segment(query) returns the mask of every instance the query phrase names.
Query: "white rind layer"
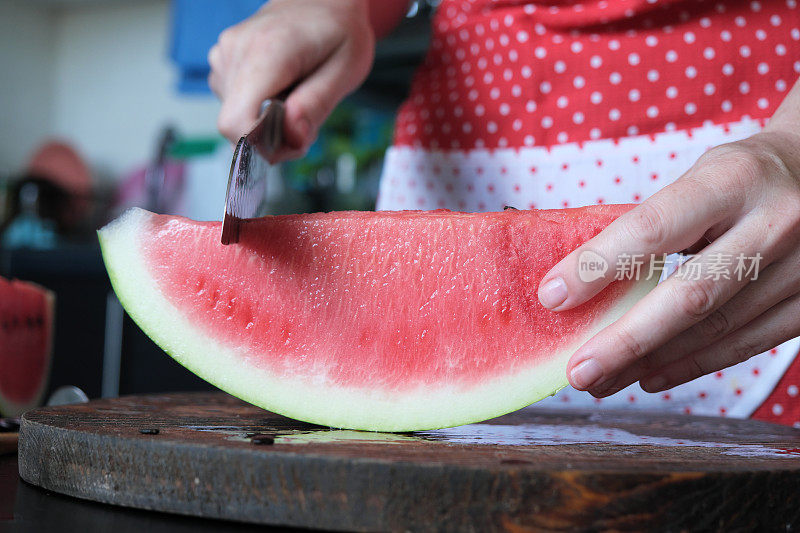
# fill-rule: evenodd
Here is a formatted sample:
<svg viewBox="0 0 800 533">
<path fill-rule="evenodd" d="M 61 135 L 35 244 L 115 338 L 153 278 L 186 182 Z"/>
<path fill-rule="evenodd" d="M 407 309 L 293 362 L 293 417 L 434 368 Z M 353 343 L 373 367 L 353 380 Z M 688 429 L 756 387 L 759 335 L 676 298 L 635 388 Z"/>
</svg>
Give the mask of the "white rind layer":
<svg viewBox="0 0 800 533">
<path fill-rule="evenodd" d="M 489 419 L 521 408 L 553 394 L 567 385 L 566 374 L 567 361 L 577 348 L 597 332 L 618 318 L 655 285 L 655 281 L 638 282 L 599 320 L 590 327 L 576 340 L 551 357 L 548 362 L 523 371 L 492 379 L 466 390 L 444 387 L 433 389 L 426 387 L 400 393 L 333 386 L 307 381 L 297 377 L 280 376 L 246 363 L 246 354 L 211 337 L 168 301 L 149 272 L 140 249 L 139 237 L 148 233 L 143 229 L 153 214 L 140 209 L 132 209 L 99 231 L 103 256 L 113 286 L 123 306 L 136 323 L 163 349 L 182 365 L 222 390 L 260 407 L 295 419 L 332 427 L 379 431 L 408 431 L 448 427 Z"/>
</svg>

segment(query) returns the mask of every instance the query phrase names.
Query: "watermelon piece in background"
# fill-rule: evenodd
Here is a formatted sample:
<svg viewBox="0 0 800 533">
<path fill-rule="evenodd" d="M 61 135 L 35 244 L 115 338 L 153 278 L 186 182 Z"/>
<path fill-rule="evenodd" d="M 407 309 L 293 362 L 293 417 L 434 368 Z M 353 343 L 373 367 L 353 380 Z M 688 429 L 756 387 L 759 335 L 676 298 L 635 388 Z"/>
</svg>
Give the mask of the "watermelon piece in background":
<svg viewBox="0 0 800 533">
<path fill-rule="evenodd" d="M 54 295 L 49 291 L 37 285 L 16 280 L 10 281 L 0 278 L 0 414 L 7 416 L 16 416 L 27 410 L 40 404 L 47 384 L 51 361 L 54 309 Z"/>
<path fill-rule="evenodd" d="M 406 431 L 446 427 L 484 420 L 524 407 L 566 387 L 566 364 L 572 353 L 595 333 L 619 317 L 654 286 L 657 280 L 614 282 L 596 298 L 574 310 L 557 313 L 542 308 L 536 295 L 539 281 L 555 263 L 633 206 L 605 206 L 549 211 L 513 211 L 473 214 L 446 211 L 342 212 L 267 217 L 245 223 L 238 245 L 221 246 L 219 222 L 199 222 L 132 209 L 98 232 L 104 258 L 115 291 L 128 313 L 157 344 L 191 371 L 229 393 L 264 408 L 300 420 L 334 427 L 386 431 Z"/>
</svg>

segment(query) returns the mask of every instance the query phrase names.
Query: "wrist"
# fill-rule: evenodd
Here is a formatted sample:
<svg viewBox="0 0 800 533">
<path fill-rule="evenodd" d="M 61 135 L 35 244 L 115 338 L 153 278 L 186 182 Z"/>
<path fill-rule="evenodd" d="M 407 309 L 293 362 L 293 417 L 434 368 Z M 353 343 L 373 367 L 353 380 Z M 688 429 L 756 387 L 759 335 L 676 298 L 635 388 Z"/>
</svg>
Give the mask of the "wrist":
<svg viewBox="0 0 800 533">
<path fill-rule="evenodd" d="M 796 138 L 800 133 L 800 81 L 798 81 L 789 92 L 764 129 L 765 132 L 787 133 L 791 138 Z"/>
</svg>

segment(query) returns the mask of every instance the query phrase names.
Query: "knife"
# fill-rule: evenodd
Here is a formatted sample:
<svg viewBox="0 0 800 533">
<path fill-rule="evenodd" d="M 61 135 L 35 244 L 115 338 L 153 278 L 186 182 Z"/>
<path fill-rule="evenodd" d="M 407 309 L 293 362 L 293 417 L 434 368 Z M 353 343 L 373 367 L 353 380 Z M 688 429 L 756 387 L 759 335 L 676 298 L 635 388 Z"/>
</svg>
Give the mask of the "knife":
<svg viewBox="0 0 800 533">
<path fill-rule="evenodd" d="M 255 126 L 247 135 L 240 138 L 235 149 L 229 175 L 221 237 L 221 244 L 226 245 L 238 242 L 242 223 L 246 220 L 258 217 L 261 213 L 265 197 L 268 173 L 274 161 L 274 155 L 282 141 L 283 123 L 285 111 L 284 102 L 279 99 L 269 99 L 263 103 L 260 116 Z"/>
</svg>

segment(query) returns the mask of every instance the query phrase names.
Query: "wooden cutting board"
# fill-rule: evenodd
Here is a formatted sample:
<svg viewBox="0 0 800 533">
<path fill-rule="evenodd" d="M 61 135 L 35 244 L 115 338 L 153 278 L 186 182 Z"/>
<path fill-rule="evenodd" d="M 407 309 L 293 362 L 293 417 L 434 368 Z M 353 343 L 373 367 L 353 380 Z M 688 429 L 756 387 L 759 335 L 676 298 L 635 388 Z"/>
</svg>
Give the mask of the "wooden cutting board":
<svg viewBox="0 0 800 533">
<path fill-rule="evenodd" d="M 643 530 L 788 530 L 800 524 L 800 431 L 761 422 L 645 413 L 556 411 L 530 408 L 480 424 L 412 434 L 385 434 L 332 430 L 283 418 L 220 393 L 135 396 L 30 411 L 23 417 L 19 445 L 20 474 L 24 480 L 55 492 L 117 505 L 257 523 L 344 530 L 440 531 Z"/>
</svg>

